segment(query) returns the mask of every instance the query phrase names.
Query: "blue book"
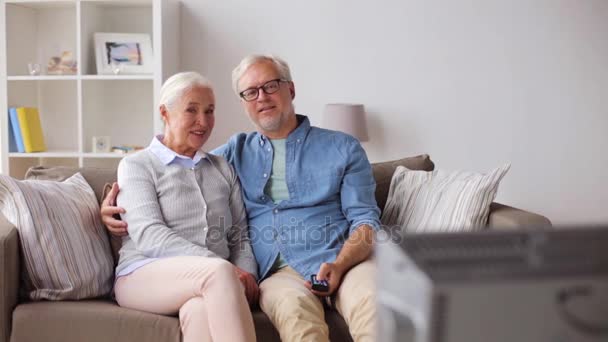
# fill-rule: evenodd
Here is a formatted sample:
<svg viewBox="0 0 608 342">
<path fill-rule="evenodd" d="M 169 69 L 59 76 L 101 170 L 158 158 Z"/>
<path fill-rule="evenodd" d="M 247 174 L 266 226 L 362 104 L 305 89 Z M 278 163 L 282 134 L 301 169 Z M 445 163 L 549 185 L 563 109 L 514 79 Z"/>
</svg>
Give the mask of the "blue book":
<svg viewBox="0 0 608 342">
<path fill-rule="evenodd" d="M 19 121 L 16 110 L 16 108 L 9 108 L 9 119 L 12 130 L 13 135 L 17 151 L 18 152 L 24 153 L 25 149 L 21 132 Z"/>
<path fill-rule="evenodd" d="M 10 110 L 7 114 L 9 119 L 9 129 L 8 127 L 9 135 L 9 152 L 18 152 L 18 151 L 14 135 L 12 129 L 12 127 L 10 127 Z"/>
</svg>

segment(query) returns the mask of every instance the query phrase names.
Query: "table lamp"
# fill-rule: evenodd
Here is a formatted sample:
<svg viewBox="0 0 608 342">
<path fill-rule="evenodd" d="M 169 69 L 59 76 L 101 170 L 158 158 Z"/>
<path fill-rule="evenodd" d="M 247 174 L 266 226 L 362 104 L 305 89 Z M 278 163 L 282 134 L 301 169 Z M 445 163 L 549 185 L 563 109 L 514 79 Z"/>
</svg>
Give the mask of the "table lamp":
<svg viewBox="0 0 608 342">
<path fill-rule="evenodd" d="M 340 131 L 349 134 L 353 136 L 362 142 L 369 140 L 366 123 L 364 106 L 360 104 L 332 103 L 334 104 L 327 104 L 323 112 L 322 127 L 328 129 Z"/>
</svg>

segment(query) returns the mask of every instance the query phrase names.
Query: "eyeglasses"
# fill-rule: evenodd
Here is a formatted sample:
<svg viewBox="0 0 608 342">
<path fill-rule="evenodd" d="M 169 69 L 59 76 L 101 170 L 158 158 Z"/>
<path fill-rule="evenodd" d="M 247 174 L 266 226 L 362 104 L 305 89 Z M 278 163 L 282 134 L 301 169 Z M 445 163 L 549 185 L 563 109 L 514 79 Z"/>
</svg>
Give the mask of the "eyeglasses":
<svg viewBox="0 0 608 342">
<path fill-rule="evenodd" d="M 265 82 L 262 86 L 249 88 L 239 93 L 240 97 L 247 101 L 252 101 L 256 100 L 259 96 L 259 90 L 262 89 L 265 94 L 269 95 L 277 92 L 280 88 L 280 82 L 288 82 L 287 80 L 281 79 L 276 79 Z"/>
</svg>

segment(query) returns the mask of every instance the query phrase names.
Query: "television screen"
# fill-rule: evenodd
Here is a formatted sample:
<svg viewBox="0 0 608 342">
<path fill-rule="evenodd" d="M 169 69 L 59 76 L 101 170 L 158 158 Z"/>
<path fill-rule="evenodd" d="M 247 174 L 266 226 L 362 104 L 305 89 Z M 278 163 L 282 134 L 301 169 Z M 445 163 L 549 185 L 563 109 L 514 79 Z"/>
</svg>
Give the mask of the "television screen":
<svg viewBox="0 0 608 342">
<path fill-rule="evenodd" d="M 378 341 L 447 342 L 527 342 L 591 342 L 608 341 L 608 227 L 578 227 L 555 229 L 527 229 L 515 231 L 485 231 L 481 232 L 397 235 L 384 232 L 378 235 L 375 254 L 378 266 Z"/>
</svg>

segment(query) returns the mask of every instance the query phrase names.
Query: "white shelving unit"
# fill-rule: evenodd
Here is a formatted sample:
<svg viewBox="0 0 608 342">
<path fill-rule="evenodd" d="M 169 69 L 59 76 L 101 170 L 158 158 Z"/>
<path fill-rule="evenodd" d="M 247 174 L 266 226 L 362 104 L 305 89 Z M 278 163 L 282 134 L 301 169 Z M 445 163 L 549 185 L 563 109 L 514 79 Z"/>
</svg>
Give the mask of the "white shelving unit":
<svg viewBox="0 0 608 342">
<path fill-rule="evenodd" d="M 6 44 L 0 44 L 0 107 L 4 114 L 0 115 L 0 172 L 22 179 L 27 168 L 35 165 L 104 166 L 115 166 L 123 155 L 110 153 L 92 153 L 92 140 L 93 136 L 109 136 L 113 145 L 147 145 L 154 133 L 162 131 L 162 123 L 155 107 L 162 81 L 179 70 L 179 2 L 175 0 L 71 0 L 57 1 L 35 0 L 0 0 L 0 17 L 3 23 L 0 32 Z M 131 75 L 97 75 L 93 35 L 97 32 L 116 33 L 146 33 L 151 36 L 154 59 L 152 74 Z M 47 151 L 38 153 L 9 153 L 9 137 L 8 107 L 38 107 Z M 46 75 L 46 65 L 51 57 L 60 55 L 64 51 L 71 51 L 79 64 L 77 75 Z M 31 77 L 28 73 L 28 63 L 40 63 L 41 75 Z"/>
</svg>

